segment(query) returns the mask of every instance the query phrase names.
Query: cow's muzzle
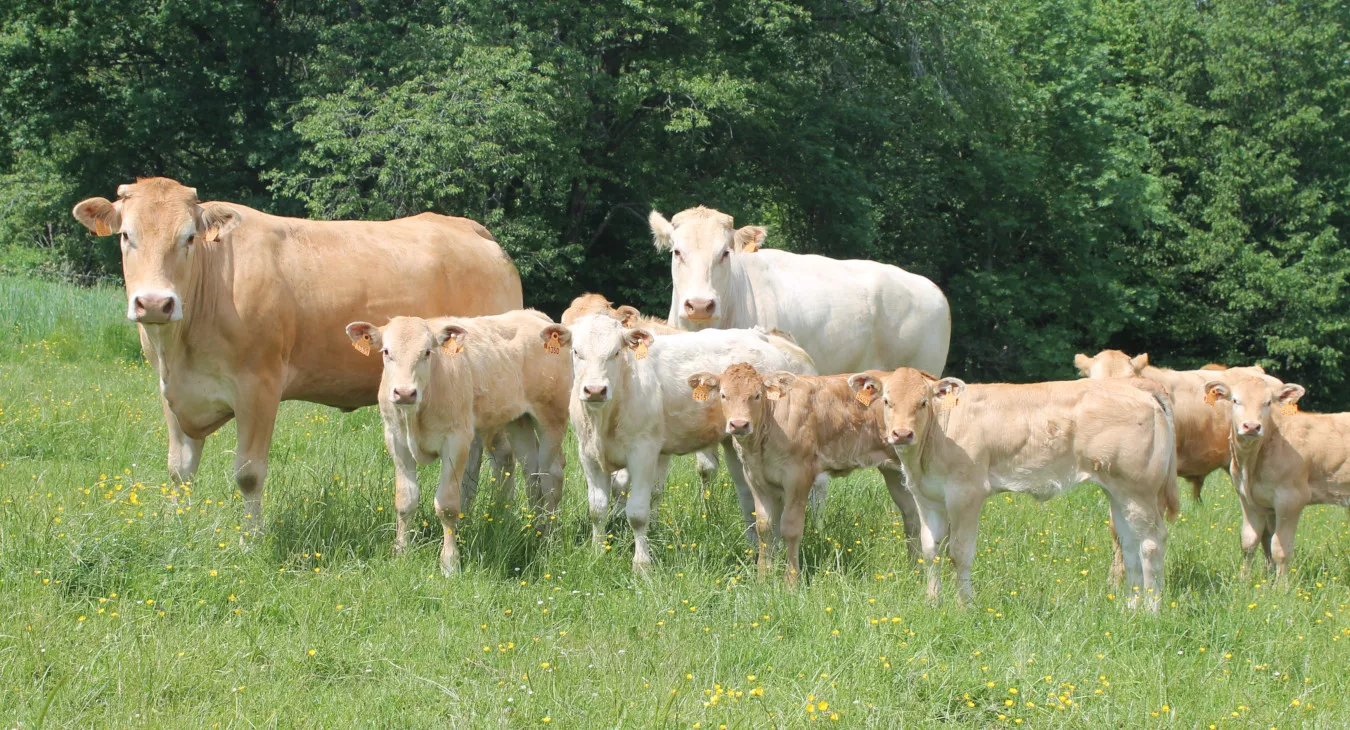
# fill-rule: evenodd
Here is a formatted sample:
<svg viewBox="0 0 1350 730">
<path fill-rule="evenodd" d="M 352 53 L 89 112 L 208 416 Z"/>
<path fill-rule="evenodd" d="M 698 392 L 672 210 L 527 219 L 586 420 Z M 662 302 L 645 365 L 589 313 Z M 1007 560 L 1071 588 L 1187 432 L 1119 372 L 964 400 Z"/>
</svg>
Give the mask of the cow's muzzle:
<svg viewBox="0 0 1350 730">
<path fill-rule="evenodd" d="M 157 324 L 165 324 L 182 318 L 181 304 L 177 295 L 167 291 L 144 291 L 134 294 L 131 298 L 128 309 L 128 318 L 136 323 L 148 325 Z"/>
<path fill-rule="evenodd" d="M 592 403 L 596 404 L 609 401 L 609 389 L 607 385 L 583 385 L 581 389 L 580 400 L 585 403 Z"/>
<path fill-rule="evenodd" d="M 747 436 L 753 434 L 753 426 L 749 420 L 745 419 L 728 419 L 725 429 L 727 434 L 737 437 Z"/>
<path fill-rule="evenodd" d="M 1248 421 L 1240 424 L 1238 428 L 1238 436 L 1244 438 L 1258 438 L 1262 436 L 1263 432 L 1263 426 L 1260 422 Z"/>
<path fill-rule="evenodd" d="M 414 386 L 396 386 L 391 389 L 391 402 L 396 405 L 403 406 L 411 406 L 416 405 L 419 401 L 419 390 Z"/>
<path fill-rule="evenodd" d="M 895 447 L 905 447 L 913 444 L 915 440 L 915 435 L 913 431 L 909 429 L 894 428 L 889 431 L 886 438 L 888 444 Z"/>
<path fill-rule="evenodd" d="M 717 308 L 716 300 L 712 299 L 697 298 L 685 299 L 683 303 L 682 316 L 686 319 L 692 321 L 707 321 L 711 320 L 715 317 Z"/>
</svg>

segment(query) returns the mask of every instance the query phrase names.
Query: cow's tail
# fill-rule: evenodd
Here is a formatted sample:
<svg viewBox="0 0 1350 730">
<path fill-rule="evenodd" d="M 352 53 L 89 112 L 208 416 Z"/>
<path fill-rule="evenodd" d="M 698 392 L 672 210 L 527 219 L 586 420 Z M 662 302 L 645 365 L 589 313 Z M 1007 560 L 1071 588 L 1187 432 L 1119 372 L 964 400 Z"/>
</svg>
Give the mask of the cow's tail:
<svg viewBox="0 0 1350 730">
<path fill-rule="evenodd" d="M 1173 406 L 1171 399 L 1168 395 L 1156 391 L 1152 393 L 1155 399 L 1161 406 L 1168 431 L 1172 437 L 1170 447 L 1168 451 L 1168 460 L 1165 479 L 1159 493 L 1159 507 L 1168 522 L 1172 522 L 1179 516 L 1181 508 L 1177 485 L 1178 478 L 1177 467 L 1177 453 L 1175 441 L 1175 422 Z"/>
</svg>

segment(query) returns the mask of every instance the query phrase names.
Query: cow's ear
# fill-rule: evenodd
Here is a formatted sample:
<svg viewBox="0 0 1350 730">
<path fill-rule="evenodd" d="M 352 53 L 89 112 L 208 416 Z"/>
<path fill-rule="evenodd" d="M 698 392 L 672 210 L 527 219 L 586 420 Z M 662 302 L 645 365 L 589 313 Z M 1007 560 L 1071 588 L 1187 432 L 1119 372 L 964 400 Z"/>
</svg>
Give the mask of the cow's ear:
<svg viewBox="0 0 1350 730">
<path fill-rule="evenodd" d="M 351 341 L 354 348 L 363 355 L 369 355 L 372 349 L 382 349 L 382 338 L 379 328 L 367 322 L 361 321 L 355 321 L 346 326 L 346 332 Z"/>
<path fill-rule="evenodd" d="M 669 250 L 673 244 L 673 240 L 674 226 L 663 216 L 654 209 L 650 214 L 648 220 L 653 236 L 654 244 L 658 250 Z"/>
<path fill-rule="evenodd" d="M 700 402 L 706 401 L 711 393 L 719 388 L 720 380 L 718 376 L 709 372 L 698 372 L 691 375 L 687 378 L 687 382 L 692 392 L 693 399 Z"/>
<path fill-rule="evenodd" d="M 1213 406 L 1219 400 L 1228 400 L 1232 397 L 1230 391 L 1227 385 L 1218 381 L 1210 381 L 1204 386 L 1205 396 L 1204 400 L 1208 405 Z"/>
<path fill-rule="evenodd" d="M 432 327 L 434 339 L 444 354 L 452 356 L 463 351 L 469 330 L 458 324 L 446 324 Z"/>
<path fill-rule="evenodd" d="M 852 374 L 848 379 L 848 384 L 858 402 L 867 407 L 882 390 L 882 384 L 873 376 L 867 373 Z"/>
<path fill-rule="evenodd" d="M 82 224 L 97 236 L 104 236 L 119 233 L 121 228 L 121 219 L 119 206 L 101 197 L 85 199 L 76 205 L 72 211 L 73 216 Z"/>
<path fill-rule="evenodd" d="M 1095 359 L 1079 352 L 1074 358 L 1074 366 L 1079 371 L 1081 376 L 1087 377 L 1090 373 L 1090 369 Z"/>
<path fill-rule="evenodd" d="M 796 374 L 786 371 L 776 371 L 768 374 L 764 377 L 763 384 L 765 395 L 771 400 L 777 400 L 785 396 L 797 379 Z"/>
<path fill-rule="evenodd" d="M 550 324 L 541 330 L 540 338 L 545 350 L 551 354 L 559 354 L 563 348 L 570 346 L 572 335 L 568 327 L 560 324 Z"/>
<path fill-rule="evenodd" d="M 931 386 L 935 397 L 942 401 L 950 398 L 954 400 L 960 396 L 966 388 L 966 383 L 958 378 L 952 377 L 947 377 L 939 380 Z"/>
<path fill-rule="evenodd" d="M 624 327 L 635 327 L 639 322 L 641 316 L 640 312 L 636 308 L 629 305 L 623 305 L 614 310 L 614 317 L 619 320 Z"/>
<path fill-rule="evenodd" d="M 1131 365 L 1136 372 L 1137 373 L 1142 373 L 1143 369 L 1149 366 L 1149 357 L 1147 353 L 1143 353 L 1130 359 Z"/>
<path fill-rule="evenodd" d="M 229 206 L 218 203 L 208 203 L 199 207 L 204 232 L 202 236 L 203 241 L 213 242 L 232 231 L 241 221 L 239 213 Z"/>
<path fill-rule="evenodd" d="M 1306 390 L 1302 385 L 1291 383 L 1285 385 L 1277 392 L 1276 397 L 1281 404 L 1288 406 L 1294 406 L 1306 394 Z"/>
<path fill-rule="evenodd" d="M 736 230 L 733 237 L 734 248 L 740 253 L 753 253 L 762 247 L 766 234 L 766 229 L 759 226 L 746 226 Z"/>
<path fill-rule="evenodd" d="M 635 358 L 639 360 L 647 358 L 648 347 L 654 342 L 654 336 L 652 332 L 644 328 L 633 328 L 624 330 L 623 335 L 624 341 L 626 345 L 634 349 Z"/>
</svg>

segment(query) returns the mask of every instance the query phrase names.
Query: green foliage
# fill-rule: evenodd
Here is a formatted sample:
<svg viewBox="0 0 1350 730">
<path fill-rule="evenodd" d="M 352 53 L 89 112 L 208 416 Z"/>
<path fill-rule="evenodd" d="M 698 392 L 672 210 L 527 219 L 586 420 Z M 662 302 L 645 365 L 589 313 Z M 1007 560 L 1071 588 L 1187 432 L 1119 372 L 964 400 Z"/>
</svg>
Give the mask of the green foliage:
<svg viewBox="0 0 1350 730">
<path fill-rule="evenodd" d="M 955 330 L 949 370 L 972 380 L 1070 378 L 1072 353 L 1116 346 L 1172 366 L 1257 362 L 1308 386 L 1314 406 L 1350 408 L 1346 229 L 1350 198 L 1348 6 L 1335 0 L 1196 2 L 1192 0 L 1012 0 L 953 3 L 817 0 L 509 4 L 500 1 L 323 3 L 139 0 L 112 14 L 90 0 L 16 1 L 0 10 L 0 244 L 38 249 L 73 272 L 116 271 L 116 247 L 91 240 L 69 217 L 69 206 L 138 175 L 166 174 L 201 188 L 203 197 L 234 199 L 282 214 L 382 219 L 427 210 L 476 218 L 491 229 L 520 265 L 529 303 L 557 313 L 578 292 L 592 290 L 660 314 L 669 303 L 665 261 L 650 245 L 644 217 L 653 206 L 669 214 L 702 202 L 771 228 L 770 246 L 891 262 L 934 278 L 952 302 Z"/>
</svg>

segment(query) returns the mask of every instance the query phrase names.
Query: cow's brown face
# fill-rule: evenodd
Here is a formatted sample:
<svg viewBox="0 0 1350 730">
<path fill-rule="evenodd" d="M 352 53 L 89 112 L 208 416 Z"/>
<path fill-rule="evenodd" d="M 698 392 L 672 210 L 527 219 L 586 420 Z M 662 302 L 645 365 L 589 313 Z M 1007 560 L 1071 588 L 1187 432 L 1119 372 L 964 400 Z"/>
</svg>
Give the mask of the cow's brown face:
<svg viewBox="0 0 1350 730">
<path fill-rule="evenodd" d="M 369 349 L 372 354 L 378 352 L 383 361 L 383 374 L 380 387 L 382 397 L 395 406 L 412 408 L 420 404 L 426 396 L 431 379 L 433 362 L 436 357 L 455 357 L 462 351 L 467 333 L 464 327 L 444 320 L 426 320 L 414 317 L 395 317 L 385 327 L 377 328 L 366 322 L 355 322 L 348 325 L 347 334 L 360 350 Z"/>
<path fill-rule="evenodd" d="M 764 228 L 750 226 L 734 230 L 731 217 L 714 210 L 700 207 L 684 211 L 668 221 L 654 210 L 649 218 L 657 248 L 671 251 L 671 269 L 678 324 L 698 328 L 716 325 L 721 319 L 731 287 L 731 259 L 734 255 L 747 254 L 757 250 L 765 235 Z"/>
<path fill-rule="evenodd" d="M 1242 376 L 1228 383 L 1218 380 L 1207 383 L 1205 387 L 1207 400 L 1217 407 L 1226 402 L 1230 415 L 1230 427 L 1232 435 L 1240 444 L 1255 444 L 1271 432 L 1275 409 L 1294 411 L 1297 403 L 1306 392 L 1302 386 L 1295 384 L 1279 384 L 1274 378 L 1255 376 Z"/>
<path fill-rule="evenodd" d="M 1074 364 L 1082 376 L 1094 379 L 1121 378 L 1139 376 L 1148 364 L 1148 355 L 1145 353 L 1132 358 L 1119 350 L 1103 350 L 1094 357 L 1079 354 L 1075 356 Z"/>
<path fill-rule="evenodd" d="M 923 440 L 937 409 L 952 407 L 967 385 L 957 378 L 935 379 L 920 371 L 909 368 L 899 368 L 881 383 L 865 373 L 852 376 L 849 382 L 855 393 L 880 393 L 883 401 L 883 439 L 900 454 Z"/>
<path fill-rule="evenodd" d="M 119 234 L 128 302 L 127 317 L 143 325 L 163 324 L 183 319 L 185 305 L 183 293 L 189 287 L 192 259 L 201 245 L 216 241 L 238 223 L 238 215 L 230 208 L 217 204 L 203 206 L 198 203 L 196 190 L 165 178 L 152 178 L 119 187 L 117 202 L 110 202 L 103 198 L 89 198 L 75 206 L 73 216 L 97 235 Z"/>
<path fill-rule="evenodd" d="M 716 397 L 720 404 L 724 418 L 724 432 L 737 439 L 749 437 L 762 427 L 769 413 L 769 402 L 781 397 L 795 380 L 795 375 L 782 371 L 774 372 L 762 377 L 749 363 L 740 363 L 730 367 L 719 376 L 701 373 L 689 377 L 689 385 L 697 397 L 700 387 L 707 388 L 706 392 L 709 400 Z"/>
</svg>

